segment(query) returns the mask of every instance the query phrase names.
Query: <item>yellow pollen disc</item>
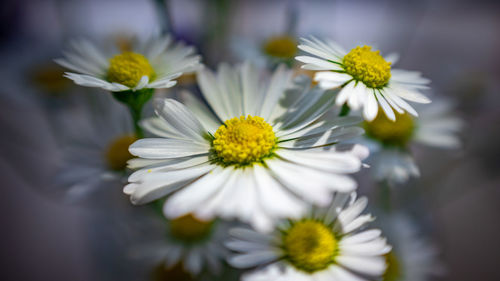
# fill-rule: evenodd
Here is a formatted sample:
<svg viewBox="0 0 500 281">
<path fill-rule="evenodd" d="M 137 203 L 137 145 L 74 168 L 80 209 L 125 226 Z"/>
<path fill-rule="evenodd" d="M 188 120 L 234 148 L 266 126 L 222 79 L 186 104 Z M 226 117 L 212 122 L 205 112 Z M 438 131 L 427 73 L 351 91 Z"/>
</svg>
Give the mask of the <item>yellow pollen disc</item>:
<svg viewBox="0 0 500 281">
<path fill-rule="evenodd" d="M 370 46 L 359 47 L 359 46 L 350 51 L 343 59 L 343 66 L 346 73 L 352 76 L 355 80 L 363 82 L 367 87 L 374 88 L 380 88 L 384 86 L 388 83 L 391 76 L 391 63 L 386 61 L 380 54 L 380 51 L 372 51 Z"/>
<path fill-rule="evenodd" d="M 334 234 L 331 229 L 321 222 L 310 220 L 296 222 L 284 235 L 283 240 L 284 249 L 287 255 L 286 257 L 292 265 L 293 265 L 298 269 L 308 272 L 313 272 L 325 269 L 334 262 L 334 258 L 337 250 L 337 241 Z"/>
<path fill-rule="evenodd" d="M 402 276 L 401 267 L 399 262 L 397 258 L 394 254 L 393 252 L 389 252 L 389 253 L 385 255 L 387 267 L 385 272 L 383 276 L 383 281 L 395 281 L 400 280 Z"/>
<path fill-rule="evenodd" d="M 232 118 L 219 127 L 214 136 L 212 146 L 218 160 L 227 165 L 236 164 L 244 165 L 260 161 L 265 157 L 271 154 L 276 145 L 276 138 L 272 126 L 265 122 L 263 118 L 256 116 L 254 117 L 250 115 L 246 117 Z"/>
<path fill-rule="evenodd" d="M 144 76 L 148 76 L 150 81 L 153 80 L 155 75 L 154 70 L 147 59 L 147 58 L 140 54 L 126 51 L 120 54 L 116 55 L 110 59 L 110 64 L 108 72 L 107 77 L 110 82 L 116 82 L 125 85 L 129 87 L 135 87 L 140 80 Z"/>
<path fill-rule="evenodd" d="M 181 240 L 186 241 L 194 241 L 202 239 L 206 237 L 211 232 L 213 221 L 209 221 L 207 222 L 199 220 L 192 215 L 189 214 L 170 221 L 170 231 L 173 236 Z"/>
<path fill-rule="evenodd" d="M 122 136 L 112 141 L 109 145 L 106 151 L 105 155 L 107 163 L 109 168 L 113 170 L 124 170 L 127 165 L 127 161 L 134 157 L 128 150 L 129 146 L 138 139 L 134 136 Z"/>
<path fill-rule="evenodd" d="M 65 69 L 54 63 L 47 63 L 38 66 L 34 69 L 32 78 L 36 86 L 37 86 L 47 93 L 52 94 L 58 94 L 62 92 L 71 86 L 71 81 L 65 78 L 64 75 Z"/>
<path fill-rule="evenodd" d="M 364 128 L 367 136 L 388 145 L 405 146 L 411 138 L 413 134 L 415 127 L 414 121 L 412 117 L 407 113 L 399 114 L 395 112 L 396 117 L 396 121 L 393 121 L 387 118 L 383 111 L 379 107 L 378 115 L 373 121 L 369 122 L 365 121 L 364 124 Z"/>
<path fill-rule="evenodd" d="M 297 52 L 297 42 L 294 38 L 289 36 L 284 35 L 280 36 L 272 37 L 264 43 L 263 48 L 264 53 L 270 56 L 279 58 L 284 59 L 288 59 L 294 57 Z"/>
</svg>

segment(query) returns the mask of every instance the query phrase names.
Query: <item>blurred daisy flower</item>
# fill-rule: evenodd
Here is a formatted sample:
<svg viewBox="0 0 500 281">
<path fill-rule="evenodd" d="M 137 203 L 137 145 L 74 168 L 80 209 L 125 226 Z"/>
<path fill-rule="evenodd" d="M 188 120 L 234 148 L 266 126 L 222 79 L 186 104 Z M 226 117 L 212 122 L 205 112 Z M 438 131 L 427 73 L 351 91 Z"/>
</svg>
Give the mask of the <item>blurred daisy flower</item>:
<svg viewBox="0 0 500 281">
<path fill-rule="evenodd" d="M 178 218 L 167 221 L 167 229 L 166 234 L 162 240 L 150 242 L 146 245 L 141 245 L 137 246 L 131 251 L 130 255 L 135 258 L 140 258 L 153 259 L 155 263 L 162 262 L 166 271 L 172 271 L 182 264 L 182 271 L 184 271 L 193 277 L 198 276 L 203 272 L 207 271 L 215 275 L 220 274 L 223 266 L 223 262 L 227 256 L 227 252 L 222 243 L 227 239 L 227 235 L 229 223 L 221 220 L 217 220 L 203 221 L 190 214 Z"/>
<path fill-rule="evenodd" d="M 427 89 L 428 79 L 421 77 L 419 72 L 392 69 L 392 64 L 397 61 L 398 56 L 393 54 L 386 57 L 381 56 L 379 51 L 375 51 L 369 46 L 356 47 L 348 52 L 333 41 L 321 41 L 312 37 L 308 39 L 302 39 L 302 44 L 297 48 L 315 56 L 297 56 L 296 59 L 306 64 L 301 68 L 318 71 L 314 78 L 323 89 L 342 88 L 336 98 L 336 106 L 347 104 L 351 109 L 356 110 L 363 108 L 363 115 L 366 120 L 371 121 L 376 117 L 380 106 L 390 120 L 396 120 L 396 114 L 402 114 L 406 112 L 418 117 L 417 111 L 404 100 L 420 103 L 430 103 L 429 99 L 419 92 L 420 90 Z"/>
<path fill-rule="evenodd" d="M 256 65 L 260 67 L 267 67 L 274 68 L 281 64 L 285 64 L 291 68 L 295 63 L 294 57 L 298 54 L 298 40 L 296 35 L 298 19 L 300 10 L 296 2 L 287 2 L 285 11 L 284 20 L 281 24 L 276 25 L 266 26 L 266 31 L 264 36 L 257 36 L 258 38 L 249 41 L 247 37 L 238 37 L 233 39 L 231 45 L 233 52 L 243 61 L 251 61 Z"/>
<path fill-rule="evenodd" d="M 294 63 L 294 58 L 298 52 L 297 46 L 298 42 L 297 38 L 291 34 L 283 33 L 272 35 L 266 38 L 261 38 L 255 42 L 242 38 L 238 38 L 234 40 L 231 46 L 233 51 L 239 59 L 252 61 L 256 65 L 262 67 L 269 66 L 271 68 L 283 63 L 291 67 Z"/>
<path fill-rule="evenodd" d="M 452 115 L 452 104 L 445 100 L 438 100 L 430 105 L 421 107 L 421 118 L 413 118 L 409 113 L 397 114 L 397 121 L 391 121 L 383 114 L 379 113 L 373 121 L 364 121 L 363 126 L 365 130 L 365 140 L 363 143 L 369 147 L 371 152 L 372 169 L 377 180 L 387 180 L 398 183 L 405 182 L 412 176 L 419 176 L 419 169 L 408 150 L 411 144 L 421 144 L 429 146 L 447 149 L 452 149 L 460 147 L 460 140 L 458 134 L 463 126 L 463 120 Z"/>
<path fill-rule="evenodd" d="M 404 215 L 392 215 L 384 214 L 378 221 L 392 246 L 393 250 L 385 255 L 386 259 L 387 267 L 383 277 L 383 281 L 423 281 L 430 280 L 435 276 L 444 274 L 444 267 L 439 260 L 439 252 L 432 243 L 426 239 L 418 232 L 416 227 L 410 219 Z"/>
<path fill-rule="evenodd" d="M 265 234 L 242 228 L 231 229 L 230 234 L 233 238 L 225 245 L 238 253 L 228 260 L 230 264 L 239 268 L 259 267 L 258 269 L 243 276 L 242 280 L 248 281 L 267 280 L 339 280 L 371 280 L 375 277 L 380 277 L 386 269 L 386 264 L 384 255 L 390 252 L 391 247 L 386 244 L 386 239 L 381 237 L 381 231 L 376 229 L 359 230 L 367 223 L 373 220 L 372 216 L 368 214 L 361 215 L 367 205 L 367 198 L 357 198 L 355 193 L 346 194 L 337 193 L 334 197 L 332 204 L 326 208 L 313 208 L 307 216 L 297 219 L 282 221 L 273 232 Z"/>
<path fill-rule="evenodd" d="M 67 199 L 71 201 L 77 200 L 98 188 L 104 183 L 111 181 L 119 183 L 123 179 L 128 160 L 133 157 L 128 150 L 129 145 L 137 140 L 127 111 L 125 107 L 112 101 L 108 95 L 92 94 L 82 96 L 84 100 L 79 108 L 73 108 L 67 115 L 63 114 L 57 117 L 56 126 L 63 134 L 58 138 L 62 140 L 62 147 L 63 159 L 60 170 L 56 178 L 56 184 L 65 191 Z"/>
<path fill-rule="evenodd" d="M 201 218 L 210 218 L 217 216 L 240 219 L 262 229 L 270 228 L 275 217 L 299 217 L 305 209 L 305 201 L 324 206 L 329 204 L 335 191 L 350 192 L 356 188 L 356 182 L 345 174 L 357 172 L 362 164 L 354 150 L 338 151 L 332 146 L 338 142 L 358 136 L 362 133 L 362 129 L 355 126 L 360 118 L 347 117 L 330 120 L 318 120 L 332 105 L 331 97 L 334 93 L 310 88 L 310 80 L 298 81 L 295 85 L 291 78 L 292 72 L 281 65 L 271 76 L 265 76 L 250 64 L 246 63 L 235 68 L 221 63 L 217 73 L 207 70 L 200 71 L 197 76 L 202 93 L 211 108 L 207 108 L 203 103 L 186 94 L 186 106 L 172 99 L 159 99 L 155 101 L 156 112 L 159 117 L 144 122 L 145 129 L 161 137 L 143 139 L 136 142 L 129 149 L 133 155 L 140 157 L 129 162 L 129 168 L 142 168 L 131 175 L 123 191 L 130 196 L 133 204 L 144 204 L 170 194 L 164 206 L 164 212 L 169 219 L 192 213 Z"/>
<path fill-rule="evenodd" d="M 90 87 L 98 87 L 112 92 L 129 91 L 135 91 L 143 89 L 170 88 L 176 84 L 175 79 L 185 73 L 193 72 L 200 67 L 200 56 L 196 55 L 193 47 L 188 47 L 181 43 L 174 43 L 170 36 L 156 37 L 154 36 L 144 41 L 137 40 L 131 44 L 119 44 L 109 49 L 99 48 L 86 40 L 76 40 L 71 42 L 69 50 L 65 52 L 64 58 L 56 59 L 57 63 L 75 72 L 68 72 L 64 75 L 79 85 Z"/>
</svg>

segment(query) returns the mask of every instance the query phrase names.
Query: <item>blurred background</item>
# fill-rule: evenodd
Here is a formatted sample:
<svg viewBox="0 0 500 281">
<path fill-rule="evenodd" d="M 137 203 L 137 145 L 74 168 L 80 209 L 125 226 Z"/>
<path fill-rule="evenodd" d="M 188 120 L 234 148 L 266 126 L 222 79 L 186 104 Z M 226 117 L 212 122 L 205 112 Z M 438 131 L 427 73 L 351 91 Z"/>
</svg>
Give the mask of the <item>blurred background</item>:
<svg viewBox="0 0 500 281">
<path fill-rule="evenodd" d="M 421 217 L 421 223 L 441 251 L 441 257 L 448 270 L 447 274 L 435 280 L 500 280 L 500 109 L 500 1 L 469 0 L 416 1 L 386 0 L 287 1 L 173 0 L 160 1 L 112 0 L 5 0 L 1 2 L 0 47 L 0 169 L 2 178 L 0 202 L 0 263 L 2 280 L 137 280 L 134 274 L 141 270 L 141 264 L 126 260 L 124 250 L 137 240 L 146 240 L 152 234 L 138 227 L 133 231 L 122 231 L 117 226 L 141 223 L 142 207 L 132 207 L 118 185 L 107 185 L 90 199 L 74 204 L 63 201 L 51 187 L 61 165 L 61 121 L 79 113 L 82 99 L 90 90 L 76 86 L 62 78 L 62 70 L 53 63 L 53 59 L 62 56 L 62 50 L 69 39 L 81 37 L 94 39 L 111 38 L 118 40 L 124 36 L 170 31 L 176 38 L 197 46 L 204 58 L 204 63 L 211 67 L 222 61 L 237 62 L 264 38 L 291 30 L 298 36 L 314 35 L 332 38 L 346 47 L 365 43 L 374 45 L 386 53 L 397 52 L 401 54 L 400 68 L 422 71 L 432 82 L 432 97 L 441 96 L 454 100 L 458 115 L 467 123 L 462 133 L 463 149 L 450 151 L 417 148 L 417 160 L 423 176 L 400 188 L 407 188 L 405 201 L 412 213 Z M 368 184 L 361 186 L 361 192 L 370 193 Z"/>
</svg>

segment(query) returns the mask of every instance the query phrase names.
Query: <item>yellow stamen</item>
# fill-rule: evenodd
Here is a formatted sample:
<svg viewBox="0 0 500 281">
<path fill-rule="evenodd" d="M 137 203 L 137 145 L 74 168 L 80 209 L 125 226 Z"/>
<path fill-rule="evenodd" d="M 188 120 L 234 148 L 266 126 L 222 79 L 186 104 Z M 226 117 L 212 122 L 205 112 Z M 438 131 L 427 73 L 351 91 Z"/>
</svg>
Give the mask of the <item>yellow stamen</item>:
<svg viewBox="0 0 500 281">
<path fill-rule="evenodd" d="M 264 53 L 270 56 L 275 57 L 282 59 L 288 59 L 292 58 L 296 55 L 297 51 L 297 41 L 293 37 L 285 35 L 280 36 L 276 36 L 269 39 L 264 43 L 263 48 Z"/>
<path fill-rule="evenodd" d="M 214 136 L 215 138 L 212 143 L 217 159 L 226 165 L 238 164 L 243 165 L 249 164 L 260 161 L 265 157 L 271 154 L 276 145 L 276 138 L 272 126 L 265 122 L 263 118 L 257 116 L 255 117 L 249 115 L 246 119 L 244 116 L 232 118 L 219 127 Z"/>
<path fill-rule="evenodd" d="M 397 258 L 394 254 L 393 252 L 389 252 L 389 253 L 385 255 L 387 267 L 385 272 L 383 276 L 383 281 L 395 281 L 400 280 L 402 276 L 401 267 L 399 262 Z"/>
<path fill-rule="evenodd" d="M 202 221 L 196 218 L 193 215 L 189 214 L 170 221 L 170 231 L 173 236 L 181 240 L 190 242 L 199 240 L 205 238 L 211 231 L 213 225 L 213 221 L 207 221 L 209 222 Z"/>
<path fill-rule="evenodd" d="M 343 59 L 343 65 L 345 72 L 351 75 L 355 80 L 363 82 L 367 87 L 376 88 L 380 88 L 384 86 L 388 83 L 391 76 L 391 63 L 386 61 L 380 54 L 380 51 L 372 51 L 370 46 L 359 47 L 359 46 L 350 51 Z"/>
<path fill-rule="evenodd" d="M 284 235 L 283 240 L 283 244 L 287 259 L 298 269 L 308 272 L 313 272 L 325 269 L 334 262 L 334 258 L 337 250 L 337 241 L 334 234 L 330 228 L 324 224 L 320 222 L 312 220 L 306 220 L 295 223 Z"/>
<path fill-rule="evenodd" d="M 411 138 L 413 134 L 415 126 L 413 118 L 407 113 L 400 114 L 395 111 L 396 117 L 396 121 L 393 121 L 387 118 L 383 111 L 379 107 L 378 115 L 373 121 L 369 122 L 365 121 L 364 124 L 364 128 L 367 136 L 374 139 L 379 141 L 384 144 L 388 145 L 405 146 Z"/>
<path fill-rule="evenodd" d="M 135 87 L 140 80 L 144 76 L 148 76 L 150 81 L 154 79 L 155 75 L 154 70 L 150 64 L 147 58 L 140 54 L 126 51 L 120 54 L 116 55 L 110 59 L 110 64 L 108 72 L 107 77 L 110 82 L 116 82 L 125 85 L 129 87 Z"/>
<path fill-rule="evenodd" d="M 128 150 L 129 146 L 138 139 L 134 136 L 130 136 L 126 135 L 128 136 L 123 136 L 116 139 L 111 142 L 106 151 L 105 157 L 109 168 L 113 170 L 124 170 L 127 165 L 127 161 L 133 158 L 133 156 Z"/>
</svg>

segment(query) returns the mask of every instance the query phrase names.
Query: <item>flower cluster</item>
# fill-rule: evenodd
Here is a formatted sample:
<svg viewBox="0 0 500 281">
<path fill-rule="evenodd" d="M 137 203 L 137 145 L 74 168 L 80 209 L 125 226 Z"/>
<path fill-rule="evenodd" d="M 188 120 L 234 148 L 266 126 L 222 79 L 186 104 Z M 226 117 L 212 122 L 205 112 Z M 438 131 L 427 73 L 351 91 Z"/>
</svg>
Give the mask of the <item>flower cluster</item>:
<svg viewBox="0 0 500 281">
<path fill-rule="evenodd" d="M 56 62 L 70 70 L 64 76 L 83 86 L 101 88 L 112 93 L 103 97 L 107 113 L 121 103 L 130 110 L 106 119 L 93 122 L 102 130 L 91 132 L 101 142 L 89 158 L 88 152 L 67 156 L 75 165 L 66 167 L 57 178 L 60 185 L 69 185 L 73 200 L 95 186 L 94 178 L 126 180 L 123 191 L 134 205 L 150 205 L 160 216 L 165 233 L 158 243 L 148 243 L 131 251 L 135 257 L 151 256 L 164 263 L 162 274 L 213 280 L 224 276 L 229 266 L 244 271 L 240 280 L 421 280 L 430 273 L 429 266 L 436 257 L 430 248 L 410 246 L 412 242 L 393 240 L 393 228 L 369 228 L 375 217 L 364 212 L 368 205 L 368 198 L 357 194 L 358 183 L 352 175 L 369 166 L 382 198 L 376 201 L 382 222 L 391 220 L 389 213 L 393 208 L 389 191 L 420 173 L 411 153 L 411 145 L 418 142 L 434 146 L 453 148 L 460 145 L 455 133 L 461 128 L 461 121 L 449 115 L 450 106 L 439 99 L 434 104 L 423 93 L 430 81 L 417 72 L 396 69 L 397 54 L 384 56 L 371 46 L 355 46 L 349 52 L 333 41 L 309 37 L 298 40 L 291 34 L 270 37 L 258 49 L 270 63 L 258 66 L 248 61 L 233 65 L 220 63 L 215 71 L 203 65 L 194 48 L 175 42 L 171 36 L 154 36 L 146 40 L 131 41 L 127 46 L 105 49 L 84 40 L 72 42 L 68 51 Z M 187 75 L 193 75 L 198 89 L 174 85 Z M 155 94 L 155 89 L 171 88 L 172 97 L 166 98 Z M 143 108 L 151 103 L 156 113 L 146 117 Z M 125 129 L 112 135 L 118 124 L 128 123 Z M 310 75 L 297 75 L 299 66 Z M 80 174 L 74 171 L 84 168 L 90 173 Z M 90 114 L 82 119 L 95 120 Z M 419 103 L 415 108 L 407 102 Z"/>
</svg>

